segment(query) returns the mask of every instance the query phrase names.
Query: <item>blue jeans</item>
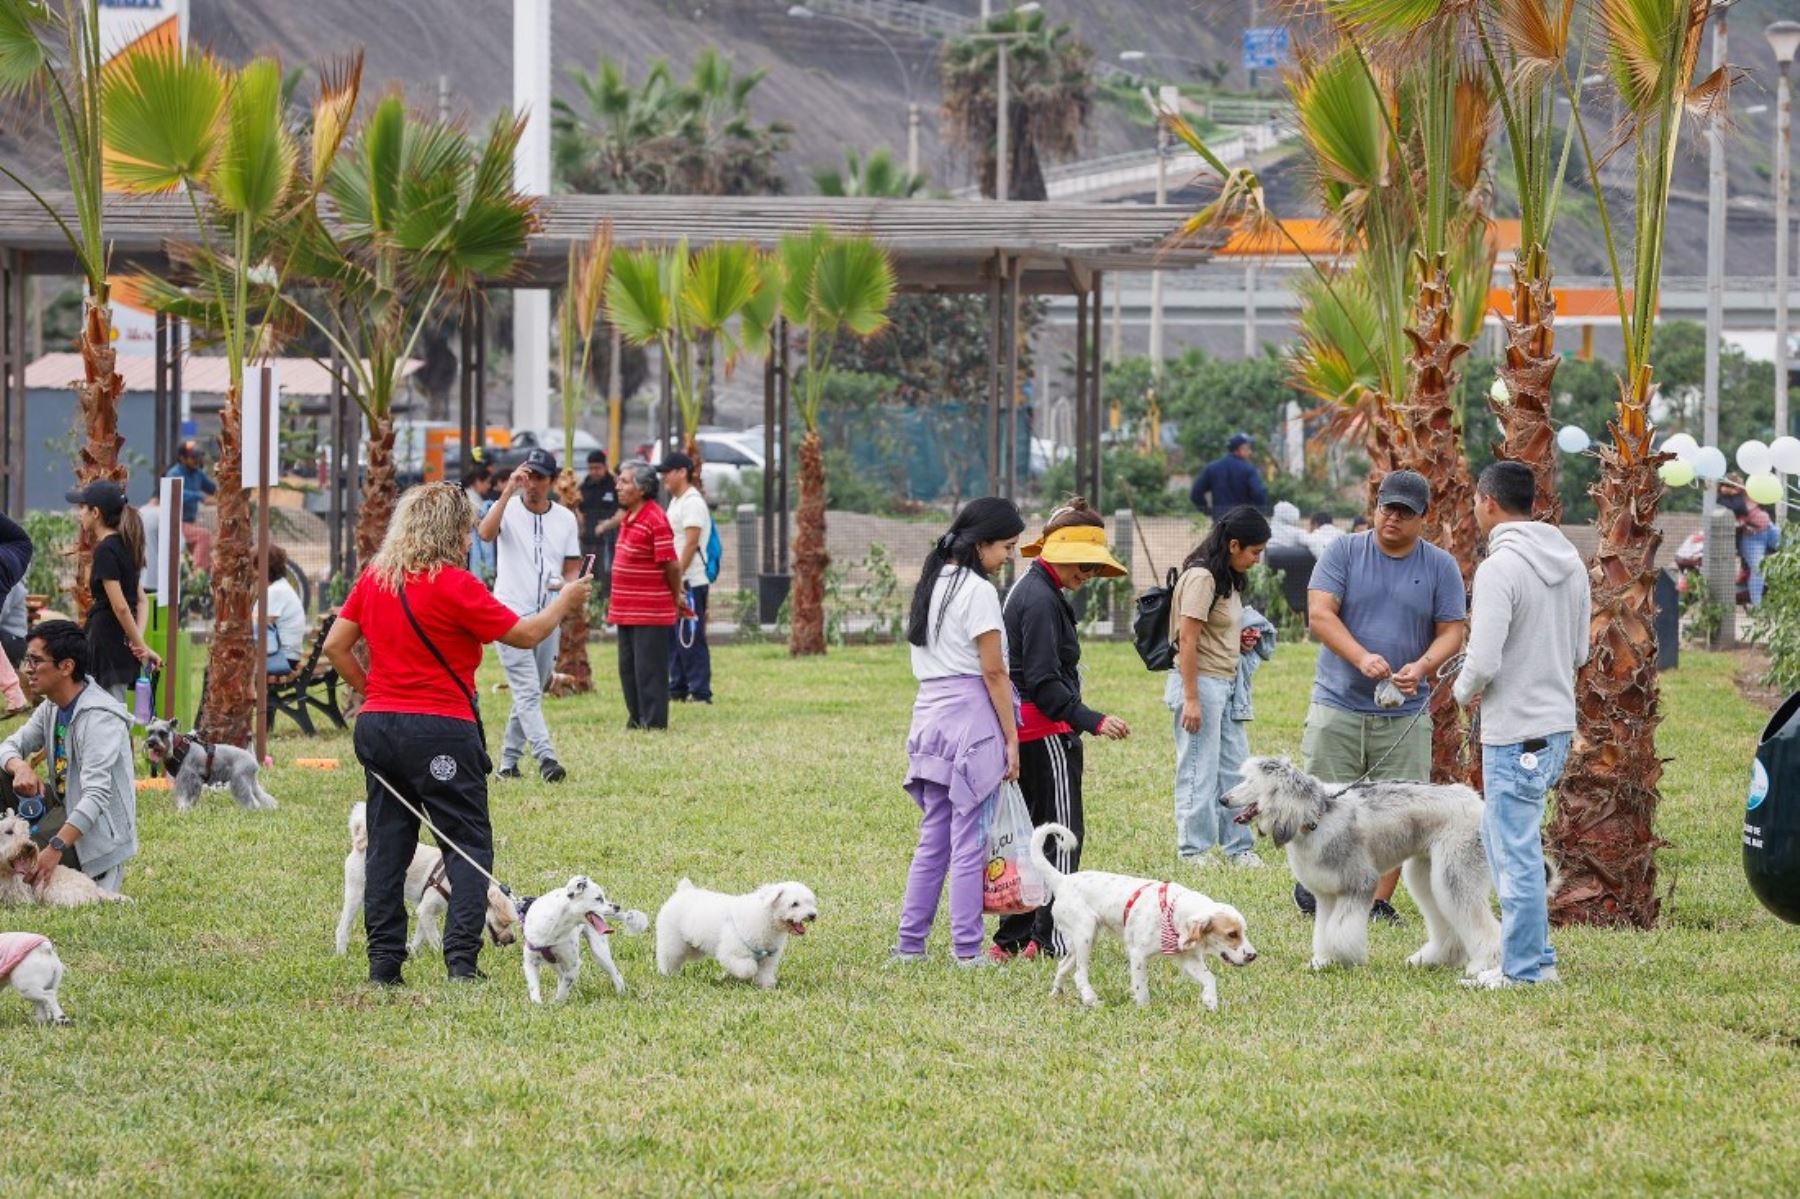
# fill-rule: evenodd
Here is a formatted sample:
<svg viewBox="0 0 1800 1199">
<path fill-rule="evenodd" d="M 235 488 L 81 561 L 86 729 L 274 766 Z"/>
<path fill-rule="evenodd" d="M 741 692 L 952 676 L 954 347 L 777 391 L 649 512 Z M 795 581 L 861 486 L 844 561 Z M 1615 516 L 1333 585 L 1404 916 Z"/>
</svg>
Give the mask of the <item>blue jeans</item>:
<svg viewBox="0 0 1800 1199">
<path fill-rule="evenodd" d="M 1759 607 L 1764 594 L 1765 582 L 1761 567 L 1764 557 L 1780 548 L 1781 534 L 1778 526 L 1772 524 L 1760 531 L 1744 530 L 1740 540 L 1740 551 L 1748 570 L 1748 591 L 1751 608 Z"/>
<path fill-rule="evenodd" d="M 1182 685 L 1178 670 L 1168 672 L 1164 701 L 1172 710 L 1176 757 L 1174 807 L 1179 855 L 1198 856 L 1216 845 L 1231 857 L 1251 850 L 1255 842 L 1250 827 L 1233 823 L 1233 813 L 1219 803 L 1219 798 L 1241 782 L 1241 768 L 1249 753 L 1246 723 L 1230 719 L 1227 711 L 1234 680 L 1201 676 L 1197 679 L 1203 725 L 1198 733 L 1189 733 L 1181 727 Z"/>
<path fill-rule="evenodd" d="M 1532 753 L 1533 763 L 1526 765 L 1524 743 L 1483 746 L 1484 802 L 1481 832 L 1483 848 L 1498 892 L 1502 914 L 1502 970 L 1509 979 L 1536 983 L 1543 969 L 1556 966 L 1556 955 L 1549 942 L 1545 865 L 1542 847 L 1542 825 L 1548 790 L 1561 778 L 1573 736 L 1566 732 L 1546 736 L 1547 746 Z"/>
<path fill-rule="evenodd" d="M 706 625 L 710 586 L 687 587 L 696 616 L 696 624 L 692 626 L 691 645 L 682 645 L 683 637 L 688 635 L 689 626 L 684 622 L 678 622 L 670 639 L 669 666 L 671 700 L 690 700 L 711 702 L 712 696 L 710 652 L 706 638 Z"/>
</svg>

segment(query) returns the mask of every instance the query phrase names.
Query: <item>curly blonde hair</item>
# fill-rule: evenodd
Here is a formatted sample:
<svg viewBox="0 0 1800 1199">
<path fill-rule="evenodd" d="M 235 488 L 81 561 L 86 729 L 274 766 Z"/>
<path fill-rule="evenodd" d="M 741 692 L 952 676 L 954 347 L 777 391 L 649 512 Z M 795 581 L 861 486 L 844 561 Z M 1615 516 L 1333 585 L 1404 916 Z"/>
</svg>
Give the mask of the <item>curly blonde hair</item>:
<svg viewBox="0 0 1800 1199">
<path fill-rule="evenodd" d="M 467 538 L 476 521 L 476 509 L 464 490 L 452 482 L 438 482 L 413 486 L 401 494 L 379 550 L 369 564 L 368 571 L 385 591 L 397 592 L 407 576 L 421 573 L 433 578 L 443 567 L 466 563 Z"/>
</svg>

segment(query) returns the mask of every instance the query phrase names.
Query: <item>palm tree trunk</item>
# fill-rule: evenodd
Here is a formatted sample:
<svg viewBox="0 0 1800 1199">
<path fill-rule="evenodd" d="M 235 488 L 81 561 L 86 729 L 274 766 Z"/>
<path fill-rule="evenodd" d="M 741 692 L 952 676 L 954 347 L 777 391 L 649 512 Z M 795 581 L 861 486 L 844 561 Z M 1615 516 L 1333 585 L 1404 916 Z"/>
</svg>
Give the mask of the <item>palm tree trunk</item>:
<svg viewBox="0 0 1800 1199">
<path fill-rule="evenodd" d="M 590 693 L 593 689 L 593 676 L 588 654 L 588 642 L 590 623 L 588 608 L 585 604 L 570 611 L 561 622 L 558 654 L 554 672 L 571 678 L 575 693 Z M 557 483 L 557 499 L 575 514 L 578 526 L 582 518 L 580 489 L 574 470 L 570 468 L 562 471 Z"/>
<path fill-rule="evenodd" d="M 704 497 L 705 493 L 702 478 L 704 459 L 700 444 L 695 436 L 689 436 L 685 442 L 684 451 L 693 461 L 693 467 L 690 476 L 691 483 Z"/>
<path fill-rule="evenodd" d="M 1452 302 L 1444 255 L 1440 255 L 1423 274 L 1413 322 L 1405 331 L 1411 344 L 1406 401 L 1399 412 L 1402 430 L 1401 464 L 1422 474 L 1431 486 L 1431 504 L 1425 521 L 1425 537 L 1455 557 L 1467 588 L 1474 570 L 1478 537 L 1473 510 L 1474 486 L 1464 453 L 1454 399 L 1458 380 L 1455 363 L 1470 347 L 1454 337 Z M 1442 783 L 1464 780 L 1465 729 L 1449 688 L 1439 686 L 1432 698 L 1433 728 L 1432 781 Z"/>
<path fill-rule="evenodd" d="M 213 557 L 211 583 L 214 612 L 214 625 L 205 686 L 206 701 L 197 730 L 203 740 L 242 747 L 250 746 L 263 656 L 257 649 L 252 609 L 262 590 L 257 584 L 251 501 L 242 484 L 242 432 L 240 388 L 230 388 L 221 415 L 220 454 L 217 466 L 217 509 L 219 526 Z"/>
<path fill-rule="evenodd" d="M 85 437 L 74 471 L 79 485 L 102 480 L 124 483 L 128 473 L 118 460 L 124 439 L 117 432 L 119 403 L 123 390 L 123 378 L 115 371 L 116 355 L 111 342 L 112 325 L 110 308 L 88 296 L 84 298 L 84 312 L 79 344 L 85 376 L 77 386 L 78 409 Z M 95 539 L 84 528 L 77 536 L 75 597 L 79 619 L 84 619 L 90 604 L 89 574 Z"/>
<path fill-rule="evenodd" d="M 1598 445 L 1603 471 L 1593 490 L 1600 542 L 1592 565 L 1592 656 L 1577 678 L 1577 735 L 1547 835 L 1562 872 L 1563 886 L 1550 903 L 1555 924 L 1652 926 L 1658 916 L 1655 851 L 1664 844 L 1653 829 L 1662 764 L 1656 752 L 1655 730 L 1660 721 L 1654 593 L 1656 553 L 1661 539 L 1655 527 L 1663 487 L 1656 468 L 1670 456 L 1654 453 L 1648 411 L 1654 389 L 1647 366 L 1634 386 L 1621 380 L 1621 403 L 1612 427 L 1616 443 Z"/>
<path fill-rule="evenodd" d="M 816 430 L 805 433 L 800 448 L 800 494 L 792 552 L 793 570 L 790 651 L 792 655 L 817 655 L 826 653 L 825 626 L 823 607 L 825 573 L 830 561 L 826 546 L 826 484 L 822 442 Z"/>
<path fill-rule="evenodd" d="M 356 528 L 357 560 L 365 565 L 373 560 L 383 541 L 393 513 L 398 491 L 394 458 L 395 427 L 392 417 L 385 415 L 372 420 L 367 446 L 367 468 Z"/>
<path fill-rule="evenodd" d="M 1509 393 L 1508 403 L 1490 402 L 1490 407 L 1502 426 L 1503 439 L 1495 448 L 1496 457 L 1525 463 L 1532 470 L 1536 481 L 1533 518 L 1558 525 L 1563 517 L 1555 470 L 1555 432 L 1550 422 L 1553 380 L 1560 358 L 1555 349 L 1555 305 L 1548 254 L 1542 245 L 1534 245 L 1512 264 L 1512 317 L 1503 319 L 1508 345 L 1498 372 Z"/>
</svg>

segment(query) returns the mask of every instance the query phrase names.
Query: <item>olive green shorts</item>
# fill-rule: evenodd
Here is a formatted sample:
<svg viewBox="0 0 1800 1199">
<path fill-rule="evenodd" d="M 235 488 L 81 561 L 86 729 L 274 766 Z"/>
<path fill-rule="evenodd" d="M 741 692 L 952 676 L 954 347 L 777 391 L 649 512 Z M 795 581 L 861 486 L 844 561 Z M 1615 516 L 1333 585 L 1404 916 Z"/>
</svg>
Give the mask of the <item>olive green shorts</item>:
<svg viewBox="0 0 1800 1199">
<path fill-rule="evenodd" d="M 1433 724 L 1429 714 L 1396 716 L 1358 714 L 1315 702 L 1309 705 L 1301 743 L 1304 769 L 1325 782 L 1346 784 L 1357 780 L 1380 763 L 1368 776 L 1377 780 L 1430 781 Z"/>
</svg>

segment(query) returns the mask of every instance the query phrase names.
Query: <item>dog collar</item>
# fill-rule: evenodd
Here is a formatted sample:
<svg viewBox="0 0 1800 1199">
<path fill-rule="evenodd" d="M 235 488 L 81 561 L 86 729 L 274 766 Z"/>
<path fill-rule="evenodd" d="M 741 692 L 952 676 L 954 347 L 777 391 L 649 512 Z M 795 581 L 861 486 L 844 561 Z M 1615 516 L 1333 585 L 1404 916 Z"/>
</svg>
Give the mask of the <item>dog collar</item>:
<svg viewBox="0 0 1800 1199">
<path fill-rule="evenodd" d="M 1160 911 L 1159 950 L 1163 955 L 1176 955 L 1180 949 L 1180 937 L 1175 927 L 1173 906 L 1169 902 L 1167 896 L 1170 883 L 1164 882 L 1160 884 L 1158 903 Z M 1159 884 L 1147 881 L 1134 891 L 1125 905 L 1121 922 L 1122 929 L 1127 925 L 1134 905 L 1144 891 Z"/>
</svg>

